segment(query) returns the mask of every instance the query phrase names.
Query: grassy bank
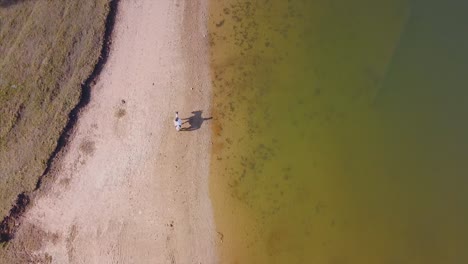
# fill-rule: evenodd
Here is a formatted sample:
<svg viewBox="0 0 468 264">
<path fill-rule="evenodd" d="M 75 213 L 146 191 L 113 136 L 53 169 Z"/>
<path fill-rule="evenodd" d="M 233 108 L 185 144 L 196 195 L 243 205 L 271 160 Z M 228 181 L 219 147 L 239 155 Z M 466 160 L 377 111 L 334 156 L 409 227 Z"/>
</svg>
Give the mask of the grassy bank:
<svg viewBox="0 0 468 264">
<path fill-rule="evenodd" d="M 106 18 L 109 11 L 109 0 L 79 1 L 47 1 L 43 0 L 33 1 L 21 1 L 5 0 L 0 2 L 0 174 L 0 220 L 6 216 L 20 193 L 29 192 L 35 189 L 39 178 L 45 171 L 49 158 L 57 146 L 58 139 L 67 123 L 69 113 L 79 102 L 83 84 L 91 74 L 100 56 L 105 29 Z"/>
</svg>

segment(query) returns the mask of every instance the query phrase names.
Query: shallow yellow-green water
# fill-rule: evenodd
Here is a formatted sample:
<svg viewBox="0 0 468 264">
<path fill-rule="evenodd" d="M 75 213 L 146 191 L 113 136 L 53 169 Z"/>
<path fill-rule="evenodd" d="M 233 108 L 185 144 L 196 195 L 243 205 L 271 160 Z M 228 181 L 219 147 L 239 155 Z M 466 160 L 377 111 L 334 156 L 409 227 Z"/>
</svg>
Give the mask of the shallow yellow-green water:
<svg viewBox="0 0 468 264">
<path fill-rule="evenodd" d="M 360 0 L 356 1 L 302 0 L 211 1 L 210 40 L 212 54 L 214 133 L 211 190 L 220 242 L 222 263 L 468 263 L 468 163 L 468 123 L 466 119 L 468 112 L 468 65 L 467 4 L 461 1 Z"/>
</svg>

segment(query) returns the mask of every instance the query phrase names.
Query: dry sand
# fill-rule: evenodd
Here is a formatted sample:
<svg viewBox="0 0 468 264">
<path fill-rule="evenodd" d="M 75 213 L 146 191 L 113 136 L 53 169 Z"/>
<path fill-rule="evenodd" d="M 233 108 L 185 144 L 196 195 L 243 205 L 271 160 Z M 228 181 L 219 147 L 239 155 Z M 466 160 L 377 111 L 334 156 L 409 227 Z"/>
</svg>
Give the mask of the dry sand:
<svg viewBox="0 0 468 264">
<path fill-rule="evenodd" d="M 182 118 L 191 116 L 192 111 L 200 110 L 205 118 L 210 116 L 211 87 L 206 33 L 207 1 L 152 0 L 124 1 L 119 4 L 109 59 L 92 90 L 90 102 L 81 113 L 65 152 L 56 166 L 54 183 L 34 200 L 33 206 L 27 213 L 16 239 L 20 241 L 27 238 L 31 230 L 42 235 L 43 240 L 30 255 L 42 258 L 46 256 L 54 263 L 217 263 L 216 234 L 208 188 L 209 167 L 211 143 L 210 120 L 205 120 L 196 130 L 176 132 L 172 123 L 174 111 L 178 110 Z"/>
</svg>

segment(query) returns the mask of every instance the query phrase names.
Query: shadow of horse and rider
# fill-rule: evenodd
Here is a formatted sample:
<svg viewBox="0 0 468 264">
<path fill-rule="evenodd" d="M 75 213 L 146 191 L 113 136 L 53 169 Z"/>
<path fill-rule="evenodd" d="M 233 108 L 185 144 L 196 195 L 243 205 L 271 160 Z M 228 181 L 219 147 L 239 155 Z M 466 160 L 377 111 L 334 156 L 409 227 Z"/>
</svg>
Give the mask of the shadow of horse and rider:
<svg viewBox="0 0 468 264">
<path fill-rule="evenodd" d="M 189 126 L 187 127 L 183 127 L 179 130 L 182 131 L 193 131 L 198 129 L 201 128 L 202 125 L 204 121 L 210 120 L 213 118 L 211 117 L 206 118 L 202 117 L 202 111 L 200 110 L 196 111 L 192 111 L 192 116 L 191 116 L 187 118 L 182 118 L 182 125 L 188 123 Z"/>
</svg>

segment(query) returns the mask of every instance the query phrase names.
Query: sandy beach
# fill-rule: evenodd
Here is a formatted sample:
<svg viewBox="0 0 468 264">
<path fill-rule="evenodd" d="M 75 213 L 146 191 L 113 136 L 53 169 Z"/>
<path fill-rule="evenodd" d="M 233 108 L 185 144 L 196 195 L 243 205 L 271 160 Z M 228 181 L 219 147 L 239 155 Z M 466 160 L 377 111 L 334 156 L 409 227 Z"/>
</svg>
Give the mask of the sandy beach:
<svg viewBox="0 0 468 264">
<path fill-rule="evenodd" d="M 33 259 L 55 263 L 217 263 L 216 244 L 217 238 L 208 188 L 210 152 L 211 148 L 210 111 L 211 96 L 209 58 L 206 35 L 207 3 L 203 1 L 129 0 L 119 2 L 109 58 L 92 89 L 90 102 L 81 112 L 74 130 L 65 149 L 54 162 L 53 181 L 37 193 L 12 244 L 17 249 L 24 247 L 26 254 Z M 176 132 L 172 123 L 175 110 L 186 122 L 183 126 L 185 131 Z M 30 243 L 35 234 L 42 240 Z"/>
</svg>

